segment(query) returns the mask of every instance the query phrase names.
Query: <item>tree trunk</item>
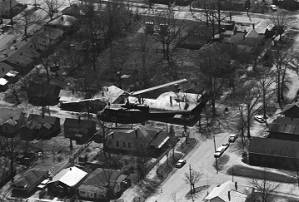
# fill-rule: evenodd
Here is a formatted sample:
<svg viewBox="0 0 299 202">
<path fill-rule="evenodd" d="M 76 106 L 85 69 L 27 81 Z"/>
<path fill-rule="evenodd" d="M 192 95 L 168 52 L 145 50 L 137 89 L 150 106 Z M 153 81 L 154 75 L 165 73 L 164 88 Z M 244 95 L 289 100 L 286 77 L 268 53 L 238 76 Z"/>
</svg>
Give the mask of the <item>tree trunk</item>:
<svg viewBox="0 0 299 202">
<path fill-rule="evenodd" d="M 216 91 L 215 87 L 216 89 L 215 84 L 216 86 L 215 78 L 211 78 L 212 86 L 212 97 L 211 101 L 212 107 L 212 114 L 214 118 L 216 115 L 216 108 L 215 104 L 216 100 L 216 92 L 214 91 Z"/>
<path fill-rule="evenodd" d="M 71 137 L 70 139 L 70 149 L 72 152 L 73 149 L 73 145 Z"/>
</svg>

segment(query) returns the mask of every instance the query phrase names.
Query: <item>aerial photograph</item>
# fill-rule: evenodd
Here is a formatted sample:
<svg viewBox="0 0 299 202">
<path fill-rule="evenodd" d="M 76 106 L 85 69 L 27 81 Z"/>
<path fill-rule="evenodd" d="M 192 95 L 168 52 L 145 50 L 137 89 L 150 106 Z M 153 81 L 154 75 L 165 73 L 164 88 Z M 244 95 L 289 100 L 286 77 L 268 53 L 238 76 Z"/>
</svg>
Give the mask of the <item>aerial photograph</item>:
<svg viewBox="0 0 299 202">
<path fill-rule="evenodd" d="M 299 202 L 299 0 L 0 0 L 0 202 Z"/>
</svg>

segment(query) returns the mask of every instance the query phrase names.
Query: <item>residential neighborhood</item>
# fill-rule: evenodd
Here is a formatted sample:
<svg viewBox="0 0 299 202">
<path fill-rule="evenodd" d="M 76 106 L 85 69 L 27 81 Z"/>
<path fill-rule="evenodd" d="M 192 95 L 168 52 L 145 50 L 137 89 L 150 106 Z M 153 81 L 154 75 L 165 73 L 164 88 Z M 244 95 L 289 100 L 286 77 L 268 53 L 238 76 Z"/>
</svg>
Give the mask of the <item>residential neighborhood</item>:
<svg viewBox="0 0 299 202">
<path fill-rule="evenodd" d="M 0 0 L 0 202 L 62 202 L 66 201 L 83 202 L 93 201 L 104 202 L 299 202 L 299 106 L 298 102 L 299 78 L 299 2 L 294 0 L 66 0 Z"/>
</svg>

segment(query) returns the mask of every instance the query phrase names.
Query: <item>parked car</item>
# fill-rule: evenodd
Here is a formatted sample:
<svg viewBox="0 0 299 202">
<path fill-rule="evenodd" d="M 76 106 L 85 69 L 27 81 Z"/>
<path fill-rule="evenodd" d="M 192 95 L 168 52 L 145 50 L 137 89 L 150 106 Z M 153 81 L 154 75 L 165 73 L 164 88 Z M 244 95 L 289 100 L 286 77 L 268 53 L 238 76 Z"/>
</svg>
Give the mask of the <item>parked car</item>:
<svg viewBox="0 0 299 202">
<path fill-rule="evenodd" d="M 254 118 L 257 122 L 261 123 L 265 123 L 266 122 L 263 116 L 264 115 L 255 115 Z"/>
<path fill-rule="evenodd" d="M 236 134 L 233 134 L 229 136 L 228 142 L 230 143 L 234 143 L 235 141 L 238 137 Z"/>
<path fill-rule="evenodd" d="M 225 151 L 228 147 L 227 145 L 223 146 L 225 145 L 221 145 L 221 146 L 217 148 L 215 154 L 214 152 L 214 157 L 217 158 L 219 158 Z"/>
<path fill-rule="evenodd" d="M 217 158 L 221 157 L 221 156 L 223 153 L 219 151 L 217 151 L 214 153 L 214 157 Z"/>
<path fill-rule="evenodd" d="M 175 166 L 176 168 L 180 168 L 184 166 L 186 164 L 186 160 L 182 159 L 180 159 L 176 162 Z"/>
<path fill-rule="evenodd" d="M 273 11 L 277 11 L 277 6 L 272 4 L 271 6 L 270 4 L 270 9 Z"/>
</svg>

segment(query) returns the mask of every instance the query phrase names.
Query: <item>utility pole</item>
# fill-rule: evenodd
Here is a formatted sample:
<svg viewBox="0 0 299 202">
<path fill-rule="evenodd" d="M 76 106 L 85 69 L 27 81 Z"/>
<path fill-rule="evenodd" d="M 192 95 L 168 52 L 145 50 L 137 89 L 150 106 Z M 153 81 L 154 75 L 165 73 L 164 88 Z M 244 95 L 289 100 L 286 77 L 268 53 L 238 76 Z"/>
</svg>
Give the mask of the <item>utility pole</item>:
<svg viewBox="0 0 299 202">
<path fill-rule="evenodd" d="M 215 135 L 213 135 L 214 145 L 214 152 L 216 152 L 216 144 Z M 216 169 L 218 175 L 218 158 L 215 158 L 216 164 Z"/>
<path fill-rule="evenodd" d="M 192 180 L 192 171 L 191 164 L 189 164 L 189 177 L 191 190 L 191 194 L 192 202 L 194 202 L 193 193 L 194 195 L 193 190 L 194 192 L 192 184 L 193 183 Z"/>
</svg>

